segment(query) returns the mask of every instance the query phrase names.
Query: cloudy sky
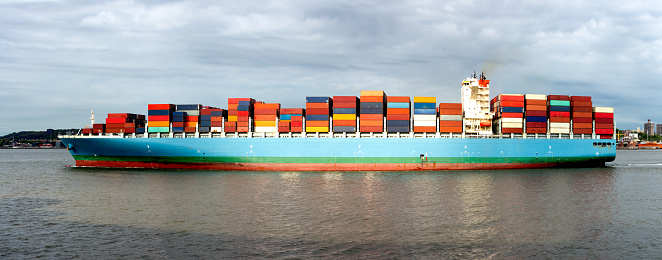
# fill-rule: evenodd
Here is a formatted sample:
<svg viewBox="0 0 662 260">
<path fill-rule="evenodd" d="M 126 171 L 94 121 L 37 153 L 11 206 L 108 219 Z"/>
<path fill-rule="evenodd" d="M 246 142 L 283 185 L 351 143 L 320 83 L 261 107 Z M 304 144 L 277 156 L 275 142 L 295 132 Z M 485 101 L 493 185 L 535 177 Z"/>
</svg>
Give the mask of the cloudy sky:
<svg viewBox="0 0 662 260">
<path fill-rule="evenodd" d="M 249 97 L 268 102 L 279 102 L 284 107 L 303 107 L 307 96 L 359 95 L 360 90 L 384 90 L 388 95 L 435 96 L 439 102 L 459 102 L 460 82 L 475 71 L 484 71 L 491 81 L 491 94 L 511 93 L 591 95 L 595 106 L 615 106 L 617 126 L 622 129 L 637 129 L 648 119 L 662 124 L 662 8 L 657 1 L 495 1 L 488 0 L 428 1 L 341 1 L 289 0 L 267 1 L 129 1 L 3 0 L 0 4 L 0 136 L 16 131 L 85 127 L 93 107 L 100 122 L 110 113 L 126 112 L 146 114 L 148 103 L 200 104 L 227 108 L 227 97 Z"/>
</svg>

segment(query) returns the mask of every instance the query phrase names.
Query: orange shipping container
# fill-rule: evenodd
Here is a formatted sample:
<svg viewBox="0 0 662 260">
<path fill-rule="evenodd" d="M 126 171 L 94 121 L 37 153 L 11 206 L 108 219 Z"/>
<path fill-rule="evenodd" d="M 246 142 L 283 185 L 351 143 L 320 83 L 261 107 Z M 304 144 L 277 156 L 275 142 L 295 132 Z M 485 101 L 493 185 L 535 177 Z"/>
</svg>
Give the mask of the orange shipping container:
<svg viewBox="0 0 662 260">
<path fill-rule="evenodd" d="M 500 104 L 501 107 L 524 107 L 524 102 L 518 101 L 501 101 Z M 526 103 L 532 105 L 540 105 L 538 104 L 531 104 L 531 102 Z M 542 101 L 541 99 L 540 101 Z M 543 102 L 544 104 L 544 101 Z"/>
<path fill-rule="evenodd" d="M 439 126 L 442 127 L 462 127 L 462 125 L 463 121 L 450 121 L 440 120 L 439 122 Z"/>
<path fill-rule="evenodd" d="M 354 120 L 333 120 L 333 126 L 356 126 L 356 121 Z"/>
<path fill-rule="evenodd" d="M 462 104 L 460 103 L 439 103 L 439 104 L 438 108 L 441 109 L 462 109 Z"/>
<path fill-rule="evenodd" d="M 549 122 L 562 123 L 568 123 L 570 122 L 570 118 L 568 117 L 549 117 Z"/>
<path fill-rule="evenodd" d="M 328 109 L 329 107 L 329 103 L 306 103 L 306 109 Z"/>
<path fill-rule="evenodd" d="M 543 105 L 528 105 L 527 103 L 526 108 L 526 110 L 529 111 L 547 111 L 547 106 Z"/>
<path fill-rule="evenodd" d="M 237 110 L 238 104 L 228 104 L 228 110 Z"/>
<path fill-rule="evenodd" d="M 237 127 L 248 127 L 249 125 L 250 124 L 246 121 L 247 122 L 237 122 Z"/>
<path fill-rule="evenodd" d="M 414 126 L 413 128 L 414 132 L 428 132 L 428 133 L 432 132 L 436 132 L 436 127 L 434 126 Z"/>
<path fill-rule="evenodd" d="M 361 120 L 377 120 L 382 121 L 384 116 L 381 114 L 361 114 L 359 116 Z"/>
<path fill-rule="evenodd" d="M 462 110 L 460 109 L 439 109 L 439 114 L 442 115 L 462 115 Z"/>
<path fill-rule="evenodd" d="M 591 123 L 573 123 L 573 128 L 592 128 L 593 126 L 593 124 Z"/>
<path fill-rule="evenodd" d="M 254 109 L 280 109 L 280 104 L 278 103 L 258 103 L 254 104 Z"/>
<path fill-rule="evenodd" d="M 171 110 L 173 105 L 171 104 L 148 104 L 148 110 Z"/>
<path fill-rule="evenodd" d="M 529 105 L 540 106 L 547 106 L 547 101 L 545 100 L 537 100 L 527 99 L 526 102 L 527 108 Z M 505 105 L 504 107 L 506 107 Z"/>
<path fill-rule="evenodd" d="M 387 96 L 387 102 L 407 103 L 411 102 L 410 101 L 410 97 L 406 96 Z"/>
<path fill-rule="evenodd" d="M 384 98 L 380 96 L 361 96 L 360 98 L 360 102 L 383 102 L 384 100 Z"/>
<path fill-rule="evenodd" d="M 254 109 L 254 115 L 278 115 L 278 109 Z"/>
<path fill-rule="evenodd" d="M 572 112 L 572 117 L 591 117 L 594 115 L 590 112 Z"/>
<path fill-rule="evenodd" d="M 329 125 L 329 121 L 313 121 L 307 120 L 306 123 L 306 127 L 328 127 Z"/>
<path fill-rule="evenodd" d="M 386 113 L 390 115 L 390 114 L 394 114 L 409 115 L 410 113 L 410 109 L 406 108 L 387 108 L 387 112 Z"/>
<path fill-rule="evenodd" d="M 254 117 L 254 120 L 257 121 L 277 121 L 275 120 L 279 117 L 275 115 L 260 115 L 256 114 Z"/>
<path fill-rule="evenodd" d="M 383 130 L 383 126 L 360 126 L 360 132 L 382 132 Z"/>
<path fill-rule="evenodd" d="M 300 122 L 303 121 L 303 116 L 291 116 L 291 121 L 295 122 L 296 121 Z"/>
<path fill-rule="evenodd" d="M 440 132 L 445 133 L 462 133 L 462 128 L 461 126 L 459 127 L 440 127 Z"/>
<path fill-rule="evenodd" d="M 379 120 L 365 120 L 361 119 L 360 122 L 360 126 L 383 126 L 383 121 Z"/>
</svg>

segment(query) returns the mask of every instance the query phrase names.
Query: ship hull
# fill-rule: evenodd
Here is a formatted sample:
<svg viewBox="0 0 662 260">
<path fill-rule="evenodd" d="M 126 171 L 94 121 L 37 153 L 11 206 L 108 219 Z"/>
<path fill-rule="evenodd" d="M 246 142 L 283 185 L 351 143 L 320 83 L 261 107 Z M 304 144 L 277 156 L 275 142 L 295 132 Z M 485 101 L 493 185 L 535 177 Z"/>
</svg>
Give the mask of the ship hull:
<svg viewBox="0 0 662 260">
<path fill-rule="evenodd" d="M 562 167 L 587 167 L 604 166 L 604 162 L 615 160 L 616 150 L 612 140 L 586 139 L 522 139 L 470 138 L 124 138 L 102 137 L 74 137 L 61 139 L 68 146 L 77 166 L 84 167 L 232 170 L 269 171 L 415 171 L 438 170 L 475 170 Z"/>
</svg>

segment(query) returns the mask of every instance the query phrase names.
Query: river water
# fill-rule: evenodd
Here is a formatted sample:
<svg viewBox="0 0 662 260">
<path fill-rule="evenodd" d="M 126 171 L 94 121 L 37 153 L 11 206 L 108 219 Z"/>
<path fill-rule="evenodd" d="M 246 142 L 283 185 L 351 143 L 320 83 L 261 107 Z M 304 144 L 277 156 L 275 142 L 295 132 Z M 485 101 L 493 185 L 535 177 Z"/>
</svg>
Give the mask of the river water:
<svg viewBox="0 0 662 260">
<path fill-rule="evenodd" d="M 401 258 L 558 258 L 641 259 L 660 258 L 662 250 L 662 151 L 618 151 L 616 161 L 603 168 L 425 172 L 237 172 L 91 169 L 66 167 L 75 163 L 66 150 L 0 150 L 0 258 L 18 259 L 49 258 L 145 258 L 149 259 L 214 258 L 352 258 L 378 259 Z"/>
</svg>

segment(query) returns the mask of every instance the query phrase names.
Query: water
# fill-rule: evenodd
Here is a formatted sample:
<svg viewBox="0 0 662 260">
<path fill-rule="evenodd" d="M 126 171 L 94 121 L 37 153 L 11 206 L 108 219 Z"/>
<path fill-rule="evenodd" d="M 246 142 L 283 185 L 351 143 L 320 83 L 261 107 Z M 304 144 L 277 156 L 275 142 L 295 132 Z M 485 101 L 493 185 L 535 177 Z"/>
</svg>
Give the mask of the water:
<svg viewBox="0 0 662 260">
<path fill-rule="evenodd" d="M 659 258 L 662 252 L 662 151 L 618 151 L 616 161 L 606 168 L 441 172 L 244 172 L 82 169 L 66 167 L 75 163 L 66 150 L 0 150 L 0 258 L 160 258 L 366 258 L 370 259 L 401 258 L 557 258 L 642 259 Z"/>
</svg>

